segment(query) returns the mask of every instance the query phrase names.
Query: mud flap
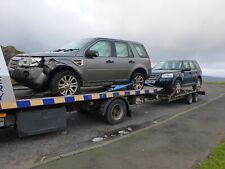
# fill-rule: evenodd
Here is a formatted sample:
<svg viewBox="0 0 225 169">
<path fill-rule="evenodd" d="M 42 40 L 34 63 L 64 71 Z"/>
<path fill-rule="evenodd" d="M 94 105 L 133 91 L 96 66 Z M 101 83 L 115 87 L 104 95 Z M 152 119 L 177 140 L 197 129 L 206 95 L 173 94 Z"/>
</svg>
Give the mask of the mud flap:
<svg viewBox="0 0 225 169">
<path fill-rule="evenodd" d="M 54 131 L 63 130 L 66 128 L 67 124 L 66 112 L 66 108 L 63 106 L 57 107 L 48 107 L 38 108 L 30 110 L 25 110 L 17 113 L 17 122 L 16 120 L 17 132 L 19 136 L 20 137 L 35 135 Z"/>
</svg>

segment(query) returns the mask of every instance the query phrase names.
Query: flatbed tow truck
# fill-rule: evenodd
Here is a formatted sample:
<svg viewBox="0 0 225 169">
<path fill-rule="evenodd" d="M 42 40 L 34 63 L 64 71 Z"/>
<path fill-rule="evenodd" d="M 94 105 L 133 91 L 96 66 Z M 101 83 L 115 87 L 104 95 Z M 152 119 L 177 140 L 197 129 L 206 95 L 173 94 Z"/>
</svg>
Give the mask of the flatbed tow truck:
<svg viewBox="0 0 225 169">
<path fill-rule="evenodd" d="M 67 112 L 76 110 L 81 111 L 94 111 L 102 116 L 110 124 L 116 124 L 122 122 L 125 116 L 131 115 L 129 106 L 136 104 L 138 100 L 142 102 L 146 99 L 161 100 L 169 102 L 177 100 L 185 99 L 188 104 L 198 101 L 198 95 L 205 95 L 205 91 L 199 90 L 200 91 L 187 90 L 183 90 L 180 94 L 170 93 L 161 89 L 156 88 L 146 83 L 147 88 L 143 90 L 125 90 L 127 86 L 132 85 L 132 83 L 115 87 L 109 91 L 90 93 L 68 96 L 63 96 L 51 97 L 30 95 L 27 97 L 15 94 L 15 90 L 13 87 L 1 49 L 0 51 L 0 129 L 4 129 L 10 127 L 14 127 L 20 137 L 45 133 L 53 131 L 62 130 L 66 129 L 67 123 Z"/>
</svg>

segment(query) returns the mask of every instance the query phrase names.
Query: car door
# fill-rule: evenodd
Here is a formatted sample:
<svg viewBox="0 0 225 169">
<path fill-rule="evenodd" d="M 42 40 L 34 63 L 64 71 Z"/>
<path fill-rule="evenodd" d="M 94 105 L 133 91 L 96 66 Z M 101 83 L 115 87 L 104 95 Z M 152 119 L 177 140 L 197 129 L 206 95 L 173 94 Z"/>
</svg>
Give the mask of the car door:
<svg viewBox="0 0 225 169">
<path fill-rule="evenodd" d="M 183 85 L 189 84 L 192 83 L 192 72 L 190 66 L 189 61 L 183 61 L 182 67 L 183 75 Z"/>
<path fill-rule="evenodd" d="M 112 58 L 112 45 L 111 41 L 105 40 L 99 40 L 89 47 L 87 50 L 95 51 L 97 53 L 98 57 L 86 57 L 85 55 L 84 64 L 85 68 L 84 73 L 84 80 L 90 82 L 104 82 L 111 81 L 112 79 L 114 66 L 114 62 Z"/>
<path fill-rule="evenodd" d="M 114 65 L 115 71 L 114 71 L 115 73 L 113 77 L 116 81 L 127 81 L 129 78 L 129 73 L 132 68 L 133 64 L 131 63 L 135 63 L 134 61 L 132 62 L 133 55 L 131 54 L 131 50 L 127 42 L 119 41 L 114 41 L 113 46 L 114 51 L 113 54 L 114 57 L 113 58 L 115 64 Z"/>
<path fill-rule="evenodd" d="M 190 66 L 191 70 L 192 78 L 192 82 L 191 80 L 192 83 L 196 83 L 198 78 L 198 71 L 196 66 L 193 61 L 189 61 Z"/>
</svg>

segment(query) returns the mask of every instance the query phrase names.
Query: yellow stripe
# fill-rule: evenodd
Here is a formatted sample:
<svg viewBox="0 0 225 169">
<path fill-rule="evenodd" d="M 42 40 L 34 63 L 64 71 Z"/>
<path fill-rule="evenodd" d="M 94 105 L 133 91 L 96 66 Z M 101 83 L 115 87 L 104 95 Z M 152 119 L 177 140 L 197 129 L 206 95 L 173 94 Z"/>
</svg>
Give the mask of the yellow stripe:
<svg viewBox="0 0 225 169">
<path fill-rule="evenodd" d="M 135 90 L 131 90 L 130 93 L 130 95 L 135 95 L 135 93 L 136 95 Z"/>
<path fill-rule="evenodd" d="M 84 99 L 83 95 L 76 95 L 75 97 L 75 101 L 84 101 Z"/>
<path fill-rule="evenodd" d="M 145 90 L 141 90 L 140 93 L 141 94 L 145 94 Z"/>
<path fill-rule="evenodd" d="M 98 94 L 92 94 L 92 99 L 100 99 L 100 95 Z"/>
<path fill-rule="evenodd" d="M 59 98 L 55 97 L 54 100 L 55 104 L 65 103 L 65 98 L 63 97 L 57 97 Z"/>
<path fill-rule="evenodd" d="M 113 93 L 112 92 L 108 92 L 110 93 L 107 93 L 107 98 L 109 98 L 113 97 Z"/>
<path fill-rule="evenodd" d="M 30 100 L 31 107 L 32 106 L 38 106 L 43 105 L 43 101 L 40 99 L 34 99 Z"/>
<path fill-rule="evenodd" d="M 6 103 L 1 103 L 1 108 L 4 109 L 12 109 L 17 108 L 17 106 L 16 102 L 10 102 Z"/>
</svg>

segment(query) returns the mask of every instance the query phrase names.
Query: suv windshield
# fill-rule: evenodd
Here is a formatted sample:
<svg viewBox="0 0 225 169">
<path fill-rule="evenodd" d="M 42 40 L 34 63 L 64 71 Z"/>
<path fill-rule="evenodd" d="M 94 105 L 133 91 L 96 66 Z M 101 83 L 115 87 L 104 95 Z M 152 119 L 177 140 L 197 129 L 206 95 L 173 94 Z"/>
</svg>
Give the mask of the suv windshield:
<svg viewBox="0 0 225 169">
<path fill-rule="evenodd" d="M 77 41 L 73 41 L 56 50 L 55 51 L 55 52 L 64 51 L 69 51 L 78 50 L 82 48 L 84 46 L 93 39 L 89 38 L 86 38 L 88 39 L 81 39 Z"/>
<path fill-rule="evenodd" d="M 164 61 L 166 62 L 161 62 L 156 65 L 155 65 L 153 69 L 158 70 L 180 70 L 182 66 L 182 62 L 180 61 Z"/>
</svg>

